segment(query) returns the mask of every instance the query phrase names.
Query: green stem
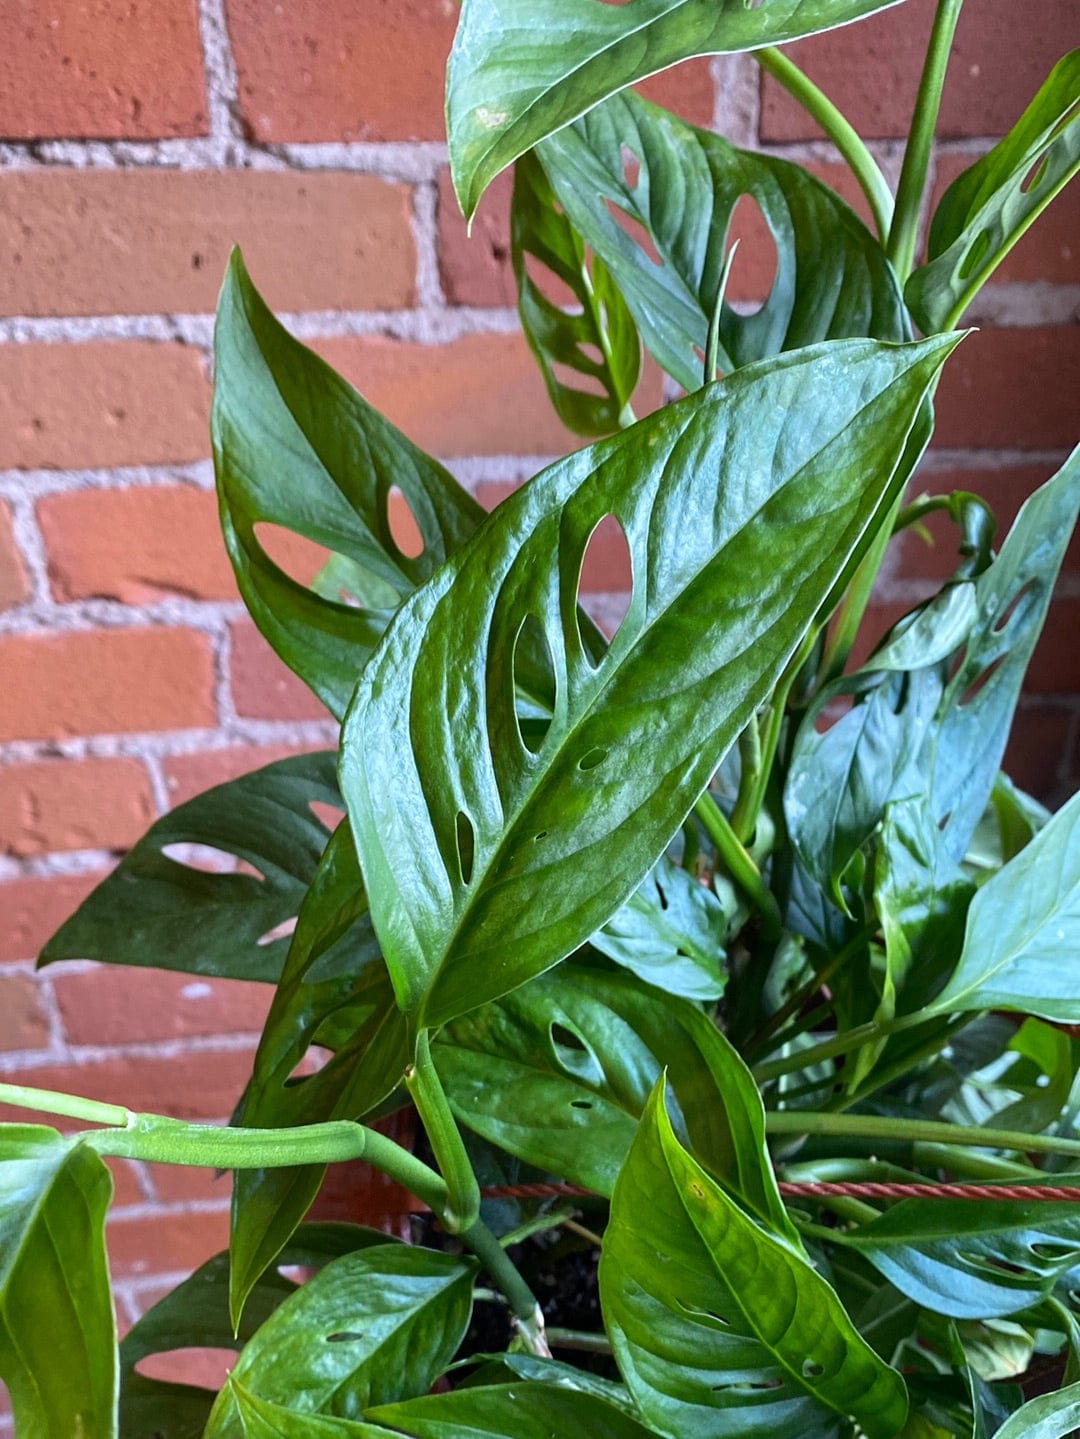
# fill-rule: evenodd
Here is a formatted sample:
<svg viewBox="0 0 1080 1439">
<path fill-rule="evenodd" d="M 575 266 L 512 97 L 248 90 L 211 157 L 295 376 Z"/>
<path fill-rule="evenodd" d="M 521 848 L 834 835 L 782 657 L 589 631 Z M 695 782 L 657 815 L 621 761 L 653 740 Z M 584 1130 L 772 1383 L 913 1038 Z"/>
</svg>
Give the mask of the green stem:
<svg viewBox="0 0 1080 1439">
<path fill-rule="evenodd" d="M 461 1240 L 469 1247 L 508 1300 L 519 1332 L 527 1348 L 540 1357 L 551 1357 L 545 1334 L 544 1320 L 536 1298 L 493 1234 L 480 1220 L 459 1235 Z"/>
<path fill-rule="evenodd" d="M 776 1136 L 816 1136 L 847 1139 L 863 1139 L 875 1143 L 899 1143 L 907 1145 L 921 1142 L 968 1147 L 981 1147 L 1028 1152 L 1057 1153 L 1080 1157 L 1080 1141 L 1022 1132 L 915 1119 L 800 1111 L 773 1111 L 766 1114 L 766 1132 Z"/>
<path fill-rule="evenodd" d="M 890 1065 L 875 1069 L 853 1093 L 838 1096 L 829 1106 L 836 1111 L 854 1106 L 898 1078 L 912 1071 L 919 1063 L 944 1049 L 956 1033 L 970 1022 L 971 1016 L 965 1013 L 952 1018 L 944 1028 L 928 1039 L 914 1051 L 908 1051 Z"/>
<path fill-rule="evenodd" d="M 740 763 L 739 787 L 731 815 L 731 827 L 741 843 L 746 844 L 752 839 L 757 816 L 754 807 L 754 799 L 762 769 L 762 747 L 758 716 L 755 714 L 744 729 L 738 740 Z"/>
<path fill-rule="evenodd" d="M 875 926 L 862 927 L 842 948 L 829 958 L 823 967 L 819 970 L 767 1020 L 747 1046 L 747 1052 L 752 1053 L 763 1047 L 789 1018 L 794 1015 L 857 953 L 866 945 L 873 935 Z M 774 1048 L 782 1047 L 783 1043 L 803 1032 L 804 1027 L 813 1027 L 809 1024 L 785 1032 L 775 1041 Z M 814 1010 L 814 1023 L 819 1016 L 819 1010 Z"/>
<path fill-rule="evenodd" d="M 913 1145 L 912 1160 L 918 1167 L 944 1169 L 963 1179 L 1012 1180 L 1029 1183 L 1075 1183 L 1075 1177 L 1061 1176 L 1055 1178 L 1035 1169 L 1029 1164 L 1023 1164 L 996 1156 L 968 1153 L 958 1147 L 927 1143 Z"/>
<path fill-rule="evenodd" d="M 471 1228 L 478 1220 L 480 1209 L 480 1192 L 472 1166 L 431 1056 L 428 1030 L 422 1029 L 417 1036 L 414 1061 L 405 1071 L 405 1082 L 425 1129 L 437 1164 L 447 1185 L 448 1197 L 441 1213 L 443 1224 L 452 1233 L 458 1234 Z"/>
<path fill-rule="evenodd" d="M 913 268 L 919 217 L 944 80 L 962 0 L 939 0 L 922 73 L 898 187 L 895 210 L 886 245 L 887 255 L 903 287 Z"/>
<path fill-rule="evenodd" d="M 782 932 L 782 919 L 776 899 L 768 889 L 754 860 L 733 830 L 729 821 L 707 790 L 694 805 L 695 812 L 716 848 L 732 879 L 743 891 L 761 917 L 766 938 L 774 942 L 779 939 Z"/>
<path fill-rule="evenodd" d="M 754 52 L 754 57 L 762 68 L 772 75 L 803 107 L 832 141 L 848 165 L 867 199 L 879 238 L 884 243 L 893 220 L 893 198 L 883 174 L 863 141 L 850 123 L 821 90 L 789 59 L 775 47 L 766 47 Z"/>
<path fill-rule="evenodd" d="M 924 1015 L 917 1013 L 897 1017 L 889 1021 L 872 1021 L 845 1031 L 796 1054 L 782 1057 L 755 1067 L 754 1076 L 759 1083 L 765 1083 L 786 1074 L 808 1068 L 823 1060 L 844 1054 L 863 1045 L 902 1031 L 924 1021 Z"/>
<path fill-rule="evenodd" d="M 69 1117 L 91 1123 L 122 1127 L 133 1123 L 137 1116 L 124 1107 L 95 1101 L 77 1096 L 20 1085 L 0 1083 L 0 1103 L 59 1116 Z"/>
<path fill-rule="evenodd" d="M 604 1334 L 586 1332 L 557 1327 L 547 1329 L 547 1336 L 551 1347 L 584 1352 L 608 1355 L 612 1353 L 610 1342 Z"/>
</svg>

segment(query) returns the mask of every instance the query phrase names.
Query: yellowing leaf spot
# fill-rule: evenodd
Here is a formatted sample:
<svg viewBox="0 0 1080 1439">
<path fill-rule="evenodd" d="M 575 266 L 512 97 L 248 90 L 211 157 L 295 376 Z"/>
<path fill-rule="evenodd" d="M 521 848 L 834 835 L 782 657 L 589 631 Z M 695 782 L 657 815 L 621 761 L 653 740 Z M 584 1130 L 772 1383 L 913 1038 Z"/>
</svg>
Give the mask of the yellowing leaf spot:
<svg viewBox="0 0 1080 1439">
<path fill-rule="evenodd" d="M 485 106 L 479 106 L 474 112 L 478 122 L 484 129 L 494 129 L 499 128 L 507 122 L 507 111 L 492 110 Z"/>
<path fill-rule="evenodd" d="M 701 1186 L 696 1182 L 691 1182 L 689 1186 L 692 1193 L 698 1198 L 703 1199 L 706 1197 L 705 1192 Z"/>
</svg>

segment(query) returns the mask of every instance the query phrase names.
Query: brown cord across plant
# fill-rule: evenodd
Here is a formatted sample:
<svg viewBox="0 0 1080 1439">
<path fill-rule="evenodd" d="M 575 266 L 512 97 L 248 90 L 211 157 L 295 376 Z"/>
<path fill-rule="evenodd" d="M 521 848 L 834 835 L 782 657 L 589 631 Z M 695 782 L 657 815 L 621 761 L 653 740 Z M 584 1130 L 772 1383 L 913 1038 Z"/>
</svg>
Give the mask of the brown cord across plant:
<svg viewBox="0 0 1080 1439">
<path fill-rule="evenodd" d="M 920 1199 L 1043 1201 L 1080 1202 L 1080 1186 L 1013 1184 L 978 1184 L 963 1182 L 919 1182 L 905 1183 L 883 1182 L 781 1182 L 778 1187 L 782 1196 L 789 1198 L 818 1198 L 843 1197 L 863 1199 Z M 528 1198 L 583 1197 L 592 1191 L 568 1184 L 520 1184 L 482 1188 L 481 1193 L 484 1198 Z"/>
</svg>

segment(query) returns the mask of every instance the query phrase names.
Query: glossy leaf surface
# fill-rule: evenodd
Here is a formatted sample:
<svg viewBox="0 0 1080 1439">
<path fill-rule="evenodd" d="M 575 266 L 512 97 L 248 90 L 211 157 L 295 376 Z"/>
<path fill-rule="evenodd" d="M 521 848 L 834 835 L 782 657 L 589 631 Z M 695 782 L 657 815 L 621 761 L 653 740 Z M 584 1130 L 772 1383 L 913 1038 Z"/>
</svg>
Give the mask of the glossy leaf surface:
<svg viewBox="0 0 1080 1439">
<path fill-rule="evenodd" d="M 414 446 L 323 361 L 288 334 L 266 307 L 234 251 L 220 298 L 215 336 L 215 378 L 212 435 L 223 534 L 242 597 L 257 626 L 285 663 L 305 681 L 336 717 L 342 716 L 359 672 L 380 637 L 394 608 L 474 531 L 484 513 L 443 468 Z M 341 557 L 383 597 L 378 605 L 338 602 L 290 578 L 268 555 L 257 528 L 268 524 L 295 533 Z M 406 556 L 392 539 L 389 516 L 390 492 L 399 489 L 419 529 L 424 549 L 415 557 Z"/>
<path fill-rule="evenodd" d="M 235 1331 L 229 1313 L 229 1255 L 215 1255 L 153 1306 L 128 1332 L 120 1347 L 121 1376 L 120 1439 L 201 1439 L 216 1396 L 211 1389 L 143 1376 L 135 1367 L 151 1356 L 183 1350 L 204 1348 L 240 1350 L 278 1306 L 296 1291 L 296 1284 L 275 1270 L 264 1273 L 253 1287 L 243 1318 Z M 314 1224 L 304 1226 L 281 1256 L 281 1264 L 320 1268 L 332 1259 L 369 1245 L 386 1245 L 386 1234 L 345 1224 Z"/>
<path fill-rule="evenodd" d="M 903 1381 L 859 1336 L 832 1289 L 791 1244 L 753 1222 L 679 1145 L 664 1110 L 662 1082 L 655 1090 L 614 1192 L 600 1266 L 600 1284 L 605 1323 L 622 1375 L 648 1423 L 670 1438 L 723 1439 L 734 1433 L 765 1439 L 814 1439 L 846 1433 L 852 1418 L 871 1439 L 891 1439 L 903 1425 L 908 1403 Z"/>
<path fill-rule="evenodd" d="M 590 944 L 613 961 L 669 994 L 696 1000 L 718 999 L 727 981 L 723 963 L 728 915 L 715 893 L 666 857 L 662 857 L 639 887 L 604 926 L 590 936 Z"/>
<path fill-rule="evenodd" d="M 757 705 L 763 701 L 815 614 L 855 565 L 874 519 L 893 494 L 895 468 L 924 393 L 955 339 L 898 347 L 841 341 L 741 370 L 727 380 L 551 467 L 503 503 L 475 539 L 404 606 L 361 678 L 345 726 L 340 775 L 379 937 L 400 1004 L 420 1023 L 433 1027 L 517 986 L 575 950 L 639 885 Z M 579 570 L 589 537 L 606 514 L 615 514 L 628 542 L 635 577 L 630 608 L 606 654 L 592 664 L 579 637 L 576 605 Z M 535 753 L 519 734 L 514 707 L 514 653 L 529 615 L 539 622 L 551 654 L 558 696 L 551 725 Z"/>
<path fill-rule="evenodd" d="M 888 1281 L 915 1302 L 935 1312 L 961 1319 L 991 1319 L 1014 1314 L 1039 1302 L 1080 1260 L 1080 1211 L 1075 1204 L 1046 1202 L 1035 1204 L 1007 1201 L 902 1200 L 871 1223 L 838 1233 L 837 1240 L 863 1254 Z"/>
<path fill-rule="evenodd" d="M 275 1310 L 245 1347 L 231 1374 L 251 1393 L 302 1412 L 358 1419 L 369 1406 L 425 1393 L 453 1356 L 469 1321 L 474 1264 L 469 1260 L 389 1242 L 335 1259 Z M 223 1389 L 207 1426 L 206 1439 L 222 1439 L 243 1433 L 233 1396 Z"/>
<path fill-rule="evenodd" d="M 1080 999 L 1071 960 L 1080 945 L 1080 795 L 1075 795 L 1023 850 L 978 890 L 969 909 L 963 951 L 947 985 L 934 1002 L 933 1011 L 939 1013 L 977 1009 L 1009 1009 L 1069 1023 L 1080 1023 Z"/>
<path fill-rule="evenodd" d="M 258 1397 L 231 1376 L 230 1388 L 243 1428 L 244 1439 L 393 1439 L 392 1431 L 358 1421 L 300 1412 Z"/>
<path fill-rule="evenodd" d="M 765 1142 L 764 1114 L 757 1087 L 741 1058 L 696 1005 L 666 996 L 626 974 L 608 973 L 569 962 L 443 1030 L 435 1047 L 439 1070 L 458 1118 L 489 1140 L 534 1165 L 602 1194 L 610 1194 L 654 1085 L 665 1070 L 673 1093 L 674 1122 L 681 1137 L 751 1210 L 795 1239 L 777 1190 Z"/>
<path fill-rule="evenodd" d="M 209 790 L 160 818 L 45 945 L 39 963 L 82 957 L 108 963 L 150 966 L 212 976 L 276 982 L 290 941 L 272 933 L 296 915 L 328 839 L 327 830 L 310 807 L 314 803 L 341 807 L 332 752 L 287 758 Z M 172 845 L 212 849 L 216 862 L 239 859 L 254 867 L 259 875 L 198 869 L 164 853 Z"/>
<path fill-rule="evenodd" d="M 649 1439 L 655 1432 L 598 1397 L 552 1384 L 525 1382 L 511 1385 L 471 1387 L 372 1410 L 371 1418 L 415 1439 L 550 1439 L 553 1434 L 562 1439 Z"/>
<path fill-rule="evenodd" d="M 586 254 L 584 243 L 560 207 L 556 207 L 550 185 L 536 157 L 525 154 L 516 164 L 511 216 L 511 249 L 522 329 L 539 364 L 552 405 L 565 425 L 576 433 L 591 436 L 613 433 L 632 415 L 627 408 L 641 369 L 641 343 L 626 304 L 602 261 Z M 544 271 L 566 286 L 570 296 L 545 289 Z M 566 303 L 571 297 L 577 308 Z"/>
<path fill-rule="evenodd" d="M 835 192 L 792 162 L 738 149 L 716 134 L 695 128 L 630 93 L 613 98 L 542 145 L 537 152 L 568 219 L 610 271 L 657 362 L 688 391 L 700 385 L 710 322 L 716 307 L 735 209 L 744 196 L 755 202 L 776 248 L 776 274 L 765 302 L 752 314 L 740 313 L 725 301 L 721 309 L 719 365 L 722 371 L 829 338 L 868 337 L 897 341 L 910 337 L 898 284 L 877 240 Z M 748 240 L 734 258 L 733 276 L 753 260 Z M 654 249 L 646 250 L 637 237 L 647 233 Z"/>
<path fill-rule="evenodd" d="M 1074 1383 L 1056 1393 L 1044 1394 L 1023 1404 L 996 1432 L 995 1439 L 1067 1439 L 1080 1425 L 1080 1383 Z"/>
<path fill-rule="evenodd" d="M 784 42 L 851 22 L 884 7 L 883 0 L 773 0 L 762 9 L 748 8 L 739 0 L 632 0 L 626 7 L 586 0 L 465 0 L 447 71 L 447 127 L 454 186 L 463 212 L 470 218 L 483 191 L 497 173 L 544 138 L 622 88 L 695 55 L 743 51 Z"/>
<path fill-rule="evenodd" d="M 403 1020 L 375 942 L 362 881 L 348 824 L 342 823 L 331 838 L 303 903 L 280 981 L 263 1030 L 250 1081 L 241 1104 L 238 1121 L 248 1127 L 299 1125 L 334 1119 L 362 1119 L 397 1086 L 408 1059 Z M 315 1197 L 326 1167 L 313 1166 L 242 1170 L 233 1175 L 231 1301 L 234 1318 L 238 1319 L 251 1286 L 287 1241 Z M 315 1072 L 298 1079 L 296 1072 L 314 1042 L 332 1038 L 322 1031 L 334 1025 L 334 1056 Z"/>
<path fill-rule="evenodd" d="M 17 1433 L 35 1439 L 70 1439 L 74 1434 L 110 1439 L 116 1434 L 117 1365 L 115 1327 L 104 1241 L 104 1219 L 113 1188 L 110 1174 L 98 1154 L 44 1126 L 6 1125 L 0 1127 L 0 1375 L 10 1394 Z"/>
<path fill-rule="evenodd" d="M 913 272 L 905 287 L 905 298 L 921 328 L 928 332 L 951 326 L 1033 220 L 1080 168 L 1080 48 L 1061 58 L 1012 131 L 949 186 L 934 213 L 927 241 L 928 261 Z"/>
</svg>

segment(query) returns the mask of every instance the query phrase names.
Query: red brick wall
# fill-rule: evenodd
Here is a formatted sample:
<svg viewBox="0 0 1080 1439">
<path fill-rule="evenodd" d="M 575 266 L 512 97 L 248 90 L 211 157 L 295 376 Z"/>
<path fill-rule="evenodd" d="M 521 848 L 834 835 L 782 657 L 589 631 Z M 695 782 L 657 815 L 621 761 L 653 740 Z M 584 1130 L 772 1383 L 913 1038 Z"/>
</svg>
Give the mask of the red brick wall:
<svg viewBox="0 0 1080 1439">
<path fill-rule="evenodd" d="M 212 307 L 229 245 L 238 240 L 267 298 L 417 441 L 442 457 L 489 502 L 568 444 L 516 329 L 507 259 L 505 180 L 486 198 L 469 244 L 451 203 L 442 138 L 440 78 L 457 8 L 450 0 L 7 0 L 0 46 L 0 1072 L 147 1107 L 224 1117 L 246 1074 L 264 999 L 229 986 L 71 965 L 33 973 L 35 948 L 156 813 L 208 784 L 286 752 L 332 741 L 333 729 L 315 701 L 272 657 L 243 616 L 216 528 L 206 428 Z M 983 327 L 953 361 L 942 388 L 933 483 L 983 489 L 1008 517 L 1075 439 L 1080 349 L 1080 210 L 1074 193 L 1026 237 L 972 317 Z M 947 88 L 935 170 L 940 184 L 989 146 L 1075 36 L 1071 0 L 1040 0 L 1037 23 L 1018 25 L 1011 0 L 968 0 Z M 227 1194 L 209 1175 L 121 1166 L 112 1240 L 125 1323 L 160 1289 L 163 1274 L 184 1271 L 225 1239 Z M 796 47 L 800 59 L 867 133 L 892 180 L 932 4 L 913 0 L 879 18 Z M 1080 553 L 1075 546 L 1035 666 L 1013 755 L 1018 779 L 1055 800 L 1079 781 Z M 815 161 L 821 175 L 851 192 L 813 128 L 747 57 L 696 63 L 649 84 L 650 93 L 740 142 Z M 881 623 L 918 596 L 948 559 L 906 538 L 878 594 Z M 599 572 L 592 581 L 602 593 L 619 580 Z"/>
</svg>

